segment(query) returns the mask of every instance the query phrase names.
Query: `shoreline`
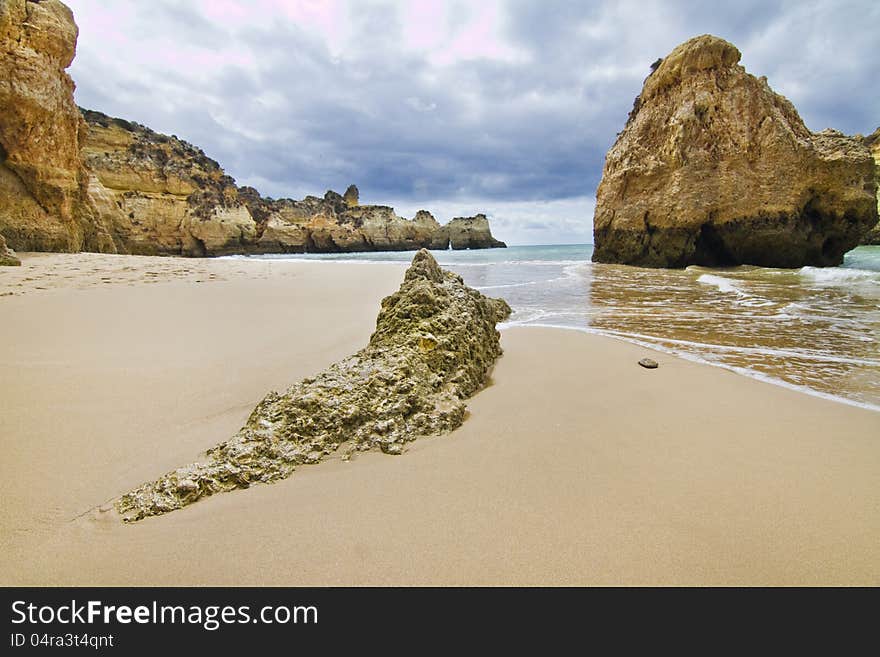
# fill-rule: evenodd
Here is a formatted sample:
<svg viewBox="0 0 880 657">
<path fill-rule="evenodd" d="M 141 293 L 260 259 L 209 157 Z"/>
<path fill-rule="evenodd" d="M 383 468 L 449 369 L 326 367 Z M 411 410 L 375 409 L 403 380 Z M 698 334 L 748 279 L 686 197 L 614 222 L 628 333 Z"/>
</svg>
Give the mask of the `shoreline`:
<svg viewBox="0 0 880 657">
<path fill-rule="evenodd" d="M 507 326 L 499 327 L 501 333 L 510 328 L 542 328 L 555 330 L 570 331 L 609 338 L 651 350 L 665 355 L 683 359 L 702 365 L 719 368 L 731 372 L 749 379 L 772 385 L 813 397 L 874 412 L 880 412 L 880 406 L 818 391 L 808 387 L 790 383 L 780 379 L 744 368 L 710 361 L 686 352 L 667 349 L 647 341 L 621 336 L 601 329 L 581 328 L 558 325 L 537 323 L 533 324 L 517 324 L 506 322 Z"/>
<path fill-rule="evenodd" d="M 262 396 L 313 374 L 363 346 L 374 328 L 379 300 L 400 286 L 404 265 L 316 267 L 312 262 L 237 263 L 125 256 L 44 257 L 45 273 L 54 273 L 60 289 L 0 299 L 5 314 L 0 352 L 8 374 L 0 389 L 9 409 L 0 418 L 0 497 L 0 581 L 5 585 L 264 585 L 879 584 L 880 578 L 877 471 L 880 466 L 880 417 L 875 412 L 818 398 L 653 350 L 661 368 L 649 371 L 635 365 L 647 348 L 580 331 L 515 326 L 502 330 L 503 354 L 490 384 L 468 401 L 469 415 L 462 427 L 444 436 L 416 440 L 401 457 L 371 452 L 298 469 L 288 480 L 210 497 L 173 513 L 125 525 L 100 505 L 153 477 L 195 460 L 201 451 L 233 435 Z M 128 278 L 108 284 L 92 271 L 107 257 Z"/>
<path fill-rule="evenodd" d="M 714 360 L 687 350 L 688 345 L 698 351 L 706 348 L 723 353 L 753 353 L 762 351 L 763 347 L 749 347 L 712 343 L 703 343 L 622 332 L 590 326 L 578 326 L 529 320 L 522 322 L 513 319 L 504 322 L 501 330 L 513 326 L 555 328 L 611 337 L 663 353 L 734 372 L 748 378 L 768 383 L 816 397 L 880 413 L 880 403 L 860 399 L 789 381 L 771 372 Z M 357 254 L 280 254 L 268 256 L 227 256 L 232 258 L 299 261 L 308 262 L 316 261 L 359 264 L 385 264 L 402 261 L 393 259 L 378 259 L 374 259 L 375 251 Z M 819 272 L 824 277 L 837 275 L 843 278 L 858 278 L 863 274 L 876 275 L 876 270 L 860 268 L 856 263 L 825 268 L 807 267 L 791 270 L 800 274 Z M 541 264 L 562 266 L 592 264 L 587 260 L 540 260 L 536 261 L 524 260 L 488 261 L 492 264 Z M 808 358 L 827 363 L 847 363 L 875 367 L 879 362 L 826 355 L 809 354 Z M 489 295 L 504 295 L 504 289 L 540 284 L 540 282 L 530 281 L 502 285 L 476 286 L 478 290 Z M 800 359 L 805 355 L 792 350 L 766 348 L 765 353 L 775 359 Z M 743 268 L 747 270 L 765 269 L 753 266 L 708 269 L 693 267 L 701 272 L 715 272 L 712 277 Z M 465 259 L 444 265 L 453 268 L 459 267 L 486 266 L 486 262 L 469 262 Z M 555 246 L 592 248 L 592 244 L 570 244 L 566 245 L 532 245 L 525 248 L 551 248 Z M 509 249 L 524 248 L 520 245 L 512 245 Z M 682 344 L 684 348 L 673 346 Z"/>
<path fill-rule="evenodd" d="M 144 263 L 178 263 L 178 267 L 170 267 L 172 274 L 201 283 L 212 282 L 225 267 L 222 263 L 264 263 L 268 271 L 273 264 L 297 263 L 311 265 L 315 263 L 343 265 L 376 265 L 403 268 L 410 260 L 372 260 L 364 258 L 336 258 L 327 256 L 352 254 L 329 254 L 323 253 L 305 254 L 231 255 L 208 258 L 193 258 L 181 256 L 157 256 L 87 253 L 61 253 L 23 252 L 18 254 L 23 263 L 34 260 L 59 258 L 68 259 L 83 255 L 111 262 L 115 259 L 135 258 Z M 602 336 L 696 363 L 732 372 L 751 380 L 758 381 L 820 399 L 880 413 L 880 405 L 831 394 L 804 385 L 800 385 L 748 368 L 711 361 L 689 352 L 666 347 L 650 341 L 650 337 L 620 335 L 604 329 L 538 323 L 522 324 L 510 320 L 499 323 L 498 329 L 503 332 L 511 328 L 546 328 Z M 489 296 L 503 296 L 494 289 L 482 287 L 475 287 Z M 5 296 L 15 296 L 14 292 L 4 290 L 0 285 L 0 303 Z M 397 253 L 412 256 L 416 251 L 378 252 L 381 253 Z M 10 268 L 13 273 L 22 273 L 28 270 L 20 268 Z M 142 281 L 124 280 L 120 282 L 132 285 Z M 33 286 L 43 292 L 52 290 Z M 366 256 L 377 252 L 360 252 Z M 565 246 L 591 246 L 577 244 Z M 122 272 L 132 268 L 123 267 Z M 161 282 L 161 279 L 146 282 Z M 181 271 L 187 271 L 188 277 Z"/>
</svg>

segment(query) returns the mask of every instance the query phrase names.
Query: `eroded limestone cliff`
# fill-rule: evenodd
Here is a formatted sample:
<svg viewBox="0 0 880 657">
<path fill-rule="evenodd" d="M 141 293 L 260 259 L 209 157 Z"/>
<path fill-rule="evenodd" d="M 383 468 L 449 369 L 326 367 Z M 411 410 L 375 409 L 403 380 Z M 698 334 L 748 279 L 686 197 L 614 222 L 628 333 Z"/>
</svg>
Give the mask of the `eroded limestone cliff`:
<svg viewBox="0 0 880 657">
<path fill-rule="evenodd" d="M 436 248 L 491 248 L 505 245 L 493 238 L 485 215 L 455 219 L 442 227 L 428 211 L 421 211 L 411 220 L 398 216 L 390 206 L 360 204 L 358 187 L 350 185 L 343 196 L 331 190 L 322 197 L 309 196 L 302 200 L 263 198 L 254 187 L 238 187 L 220 166 L 197 148 L 173 136 L 159 134 L 141 125 L 82 109 L 89 126 L 82 151 L 101 188 L 92 192 L 106 198 L 105 203 L 118 211 L 113 231 L 131 253 L 209 256 L 237 253 L 280 253 L 392 251 Z"/>
<path fill-rule="evenodd" d="M 487 217 L 482 213 L 472 217 L 456 217 L 443 227 L 443 232 L 440 238 L 448 237 L 450 247 L 454 250 L 477 248 L 502 248 L 507 247 L 505 243 L 495 239 L 492 235 Z"/>
<path fill-rule="evenodd" d="M 446 249 L 452 242 L 452 248 L 493 248 L 505 245 L 493 238 L 486 217 L 456 218 L 443 228 L 429 212 L 420 210 L 412 220 L 398 216 L 390 206 L 360 204 L 358 187 L 350 185 L 343 196 L 330 190 L 322 198 L 309 196 L 302 200 L 264 198 L 253 187 L 237 187 L 234 180 L 199 149 L 175 137 L 157 133 L 143 126 L 86 109 L 82 111 L 89 125 L 83 148 L 86 161 L 102 186 L 109 205 L 115 206 L 122 215 L 115 224 L 115 232 L 132 253 L 204 256 L 238 253 L 277 253 L 395 251 L 425 248 Z"/>
<path fill-rule="evenodd" d="M 82 160 L 80 144 L 87 128 L 73 100 L 74 83 L 65 71 L 73 60 L 78 32 L 70 10 L 58 0 L 29 1 L 23 0 L 3 0 L 0 4 L 0 155 L 0 232 L 12 248 L 19 250 L 59 251 L 93 250 L 115 252 L 116 246 L 104 218 L 91 201 L 89 190 L 91 177 Z"/>
<path fill-rule="evenodd" d="M 878 220 L 873 158 L 862 142 L 832 130 L 810 133 L 790 101 L 772 91 L 765 78 L 755 78 L 739 65 L 740 51 L 725 40 L 705 34 L 685 42 L 664 58 L 646 80 L 625 127 L 607 155 L 594 218 L 594 261 L 661 267 L 750 264 L 779 267 L 839 265 L 845 252 L 853 248 Z"/>
<path fill-rule="evenodd" d="M 431 247 L 440 225 L 429 212 L 421 211 L 411 220 L 399 217 L 390 206 L 361 205 L 334 192 L 329 190 L 323 198 L 310 196 L 300 201 L 284 199 L 270 201 L 255 200 L 248 203 L 255 215 L 265 216 L 265 227 L 252 251 L 257 252 L 344 252 L 413 250 L 425 247 Z"/>
<path fill-rule="evenodd" d="M 127 252 L 145 255 L 165 254 L 194 256 L 217 255 L 241 252 L 256 239 L 257 227 L 238 191 L 235 181 L 224 172 L 217 162 L 209 158 L 199 149 L 175 137 L 159 134 L 143 126 L 97 112 L 82 110 L 88 126 L 81 146 L 84 159 L 97 180 L 90 193 L 112 220 L 113 231 Z"/>
<path fill-rule="evenodd" d="M 353 184 L 343 196 L 331 191 L 321 198 L 311 196 L 301 201 L 264 199 L 254 188 L 241 187 L 201 150 L 173 136 L 159 134 L 142 125 L 77 108 L 73 99 L 74 83 L 65 71 L 74 57 L 78 31 L 69 8 L 56 0 L 1 0 L 0 5 L 0 211 L 0 232 L 13 249 L 41 251 L 89 251 L 200 256 L 242 253 L 401 250 L 448 247 L 450 239 L 430 213 L 421 211 L 411 220 L 397 216 L 389 206 L 359 205 L 359 192 Z M 475 221 L 464 248 L 489 248 L 503 245 L 492 237 L 487 224 Z"/>
<path fill-rule="evenodd" d="M 382 301 L 375 330 L 366 348 L 279 394 L 272 391 L 257 406 L 244 426 L 235 436 L 207 451 L 203 461 L 179 468 L 120 497 L 115 506 L 127 522 L 178 509 L 207 495 L 288 477 L 299 465 L 316 463 L 341 448 L 350 456 L 353 452 L 378 448 L 387 453 L 399 454 L 406 443 L 422 436 L 445 434 L 464 422 L 465 400 L 483 387 L 501 350 L 496 324 L 512 312 L 504 300 L 489 298 L 466 286 L 458 275 L 442 270 L 427 250 L 417 252 L 399 290 Z"/>
<path fill-rule="evenodd" d="M 880 127 L 876 131 L 862 141 L 870 148 L 875 162 L 875 178 L 877 182 L 877 199 L 878 213 L 880 213 Z M 861 243 L 865 245 L 880 245 L 880 223 L 877 223 L 863 238 Z"/>
</svg>

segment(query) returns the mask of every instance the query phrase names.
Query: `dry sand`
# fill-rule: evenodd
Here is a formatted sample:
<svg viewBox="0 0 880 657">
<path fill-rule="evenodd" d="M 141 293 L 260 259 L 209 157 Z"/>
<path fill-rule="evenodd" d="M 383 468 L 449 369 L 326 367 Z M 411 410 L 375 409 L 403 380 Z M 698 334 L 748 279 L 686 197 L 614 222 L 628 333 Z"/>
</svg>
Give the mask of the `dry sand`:
<svg viewBox="0 0 880 657">
<path fill-rule="evenodd" d="M 372 330 L 380 299 L 399 285 L 403 266 L 334 263 L 188 260 L 114 256 L 25 254 L 23 268 L 0 270 L 0 312 L 0 585 L 649 584 L 880 584 L 880 414 L 826 401 L 610 339 L 554 329 L 510 329 L 503 333 L 504 352 L 490 386 L 473 398 L 465 425 L 451 435 L 416 441 L 402 457 L 372 453 L 301 468 L 289 480 L 208 498 L 180 511 L 127 526 L 95 507 L 148 479 L 195 459 L 200 451 L 232 435 L 262 395 L 313 373 L 364 345 Z M 643 370 L 635 362 L 646 354 L 661 362 L 658 370 Z"/>
</svg>

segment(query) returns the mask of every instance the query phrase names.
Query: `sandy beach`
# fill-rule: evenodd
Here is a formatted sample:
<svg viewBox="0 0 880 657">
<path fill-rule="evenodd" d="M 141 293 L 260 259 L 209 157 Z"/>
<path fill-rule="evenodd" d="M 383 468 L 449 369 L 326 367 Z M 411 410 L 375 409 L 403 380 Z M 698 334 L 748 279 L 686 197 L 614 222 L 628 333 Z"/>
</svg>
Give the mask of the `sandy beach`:
<svg viewBox="0 0 880 657">
<path fill-rule="evenodd" d="M 0 271 L 0 399 L 0 556 L 0 585 L 759 585 L 880 584 L 880 414 L 807 395 L 605 337 L 557 329 L 515 328 L 503 332 L 504 355 L 494 369 L 492 383 L 469 401 L 470 416 L 450 435 L 416 441 L 401 457 L 372 452 L 301 468 L 288 480 L 215 496 L 174 512 L 126 526 L 106 503 L 133 487 L 197 458 L 200 452 L 235 433 L 261 397 L 317 372 L 366 344 L 381 300 L 399 286 L 405 265 L 241 260 L 201 260 L 84 254 L 22 254 L 23 266 Z M 635 363 L 646 355 L 660 362 L 658 370 L 644 370 Z"/>
</svg>

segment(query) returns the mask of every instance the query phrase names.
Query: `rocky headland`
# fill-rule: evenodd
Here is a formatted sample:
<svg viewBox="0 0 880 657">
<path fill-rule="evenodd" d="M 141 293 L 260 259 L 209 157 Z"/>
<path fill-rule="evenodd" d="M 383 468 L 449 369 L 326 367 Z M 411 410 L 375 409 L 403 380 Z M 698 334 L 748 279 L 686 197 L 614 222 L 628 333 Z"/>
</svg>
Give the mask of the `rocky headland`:
<svg viewBox="0 0 880 657">
<path fill-rule="evenodd" d="M 412 220 L 398 216 L 390 206 L 360 204 L 358 187 L 350 185 L 343 195 L 330 190 L 322 197 L 308 196 L 302 200 L 265 198 L 253 187 L 238 187 L 230 176 L 200 149 L 174 136 L 159 134 L 142 125 L 82 109 L 88 128 L 82 150 L 86 163 L 101 185 L 94 193 L 103 197 L 109 213 L 118 212 L 114 230 L 124 248 L 131 253 L 209 256 L 232 254 L 387 251 L 458 248 L 491 248 L 505 245 L 494 239 L 485 216 L 453 220 L 444 227 L 429 212 L 420 210 Z"/>
<path fill-rule="evenodd" d="M 624 128 L 608 153 L 598 191 L 594 222 L 594 261 L 655 267 L 716 266 L 747 264 L 775 267 L 840 265 L 844 253 L 858 245 L 878 220 L 874 158 L 863 141 L 829 129 L 815 134 L 807 129 L 791 102 L 771 90 L 765 77 L 754 78 L 738 63 L 741 55 L 735 45 L 706 34 L 679 45 L 647 77 Z"/>
<path fill-rule="evenodd" d="M 73 99 L 74 83 L 65 71 L 74 58 L 78 31 L 70 10 L 58 0 L 9 0 L 0 4 L 0 47 L 5 55 L 0 62 L 0 232 L 11 248 L 23 251 L 85 251 L 159 255 L 210 256 L 233 254 L 367 251 L 390 250 L 489 248 L 506 246 L 492 236 L 485 215 L 454 220 L 442 227 L 428 211 L 420 211 L 412 220 L 399 217 L 390 206 L 360 205 L 358 189 L 353 185 L 342 195 L 329 190 L 323 198 L 310 196 L 302 200 L 265 198 L 251 187 L 241 187 L 200 149 L 174 136 L 157 133 L 142 125 L 77 107 Z"/>
<path fill-rule="evenodd" d="M 300 465 L 316 463 L 341 448 L 347 458 L 356 452 L 377 448 L 389 454 L 400 454 L 406 443 L 422 436 L 445 434 L 461 425 L 465 415 L 465 400 L 483 387 L 502 348 L 496 325 L 512 312 L 504 300 L 489 298 L 466 286 L 458 275 L 442 270 L 427 250 L 417 252 L 399 290 L 382 301 L 375 329 L 366 348 L 281 393 L 270 392 L 257 406 L 237 435 L 207 451 L 204 461 L 179 468 L 120 497 L 115 506 L 127 522 L 181 508 L 207 495 L 286 478 Z"/>
</svg>

